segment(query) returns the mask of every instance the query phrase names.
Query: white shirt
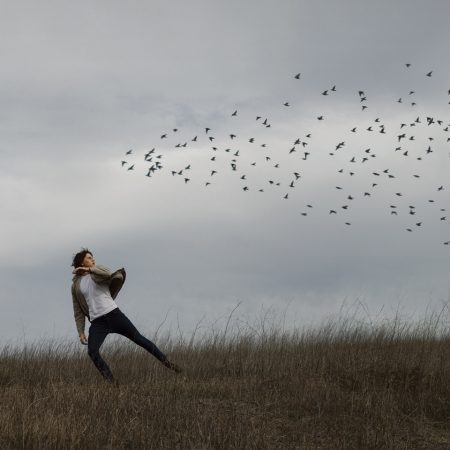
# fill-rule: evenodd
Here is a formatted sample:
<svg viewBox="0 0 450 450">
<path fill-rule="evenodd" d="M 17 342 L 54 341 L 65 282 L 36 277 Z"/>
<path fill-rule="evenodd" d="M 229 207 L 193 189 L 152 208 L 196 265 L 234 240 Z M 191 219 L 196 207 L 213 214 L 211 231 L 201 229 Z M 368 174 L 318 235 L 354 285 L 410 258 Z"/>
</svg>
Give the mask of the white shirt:
<svg viewBox="0 0 450 450">
<path fill-rule="evenodd" d="M 80 284 L 80 289 L 87 302 L 89 309 L 89 316 L 91 321 L 95 320 L 95 319 L 108 313 L 117 308 L 117 305 L 112 298 L 107 284 L 98 284 L 94 282 L 89 274 L 88 274 L 81 277 Z"/>
</svg>

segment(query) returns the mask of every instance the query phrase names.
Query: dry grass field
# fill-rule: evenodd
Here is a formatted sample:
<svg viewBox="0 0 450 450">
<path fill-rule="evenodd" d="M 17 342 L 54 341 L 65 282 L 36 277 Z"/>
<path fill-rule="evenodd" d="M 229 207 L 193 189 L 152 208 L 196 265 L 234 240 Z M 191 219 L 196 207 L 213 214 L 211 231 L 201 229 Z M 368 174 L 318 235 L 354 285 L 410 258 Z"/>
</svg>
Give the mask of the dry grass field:
<svg viewBox="0 0 450 450">
<path fill-rule="evenodd" d="M 450 449 L 450 337 L 432 319 L 413 326 L 394 321 L 387 324 L 369 327 L 345 321 L 325 324 L 315 330 L 284 332 L 271 328 L 241 330 L 237 332 L 213 332 L 193 341 L 165 338 L 156 341 L 186 371 L 181 375 L 170 372 L 139 348 L 126 345 L 123 341 L 106 345 L 103 353 L 119 382 L 117 387 L 104 383 L 88 358 L 85 348 L 75 343 L 41 344 L 23 348 L 3 348 L 0 352 L 0 449 L 355 449 Z"/>
</svg>

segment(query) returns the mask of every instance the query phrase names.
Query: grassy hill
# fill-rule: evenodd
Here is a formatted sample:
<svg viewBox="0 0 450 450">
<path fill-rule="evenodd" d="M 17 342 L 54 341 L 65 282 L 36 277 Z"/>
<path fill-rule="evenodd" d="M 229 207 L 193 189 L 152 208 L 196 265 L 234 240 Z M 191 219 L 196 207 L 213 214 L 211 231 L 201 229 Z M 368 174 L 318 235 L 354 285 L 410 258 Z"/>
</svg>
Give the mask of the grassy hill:
<svg viewBox="0 0 450 450">
<path fill-rule="evenodd" d="M 86 348 L 73 343 L 39 344 L 23 348 L 3 348 L 0 352 L 0 449 L 341 449 L 450 449 L 450 338 L 430 322 L 412 326 L 397 322 L 370 327 L 340 321 L 325 325 L 315 330 L 293 332 L 247 329 L 231 334 L 213 332 L 194 342 L 168 338 L 158 343 L 186 371 L 181 375 L 170 372 L 140 348 L 126 345 L 123 341 L 105 346 L 103 353 L 120 384 L 116 387 L 103 382 L 87 355 Z"/>
</svg>

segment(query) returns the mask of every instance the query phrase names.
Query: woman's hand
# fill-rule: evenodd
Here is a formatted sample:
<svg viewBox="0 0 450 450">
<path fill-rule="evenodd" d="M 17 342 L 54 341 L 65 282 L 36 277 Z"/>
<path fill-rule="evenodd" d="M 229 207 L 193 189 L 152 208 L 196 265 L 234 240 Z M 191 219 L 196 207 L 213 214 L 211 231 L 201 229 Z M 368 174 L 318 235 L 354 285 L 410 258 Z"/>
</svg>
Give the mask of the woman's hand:
<svg viewBox="0 0 450 450">
<path fill-rule="evenodd" d="M 79 336 L 79 337 L 81 344 L 86 345 L 88 344 L 88 342 L 84 333 L 81 333 Z"/>
<path fill-rule="evenodd" d="M 83 275 L 89 272 L 90 270 L 90 268 L 88 267 L 81 266 L 76 268 L 75 268 L 72 273 L 78 275 Z"/>
</svg>

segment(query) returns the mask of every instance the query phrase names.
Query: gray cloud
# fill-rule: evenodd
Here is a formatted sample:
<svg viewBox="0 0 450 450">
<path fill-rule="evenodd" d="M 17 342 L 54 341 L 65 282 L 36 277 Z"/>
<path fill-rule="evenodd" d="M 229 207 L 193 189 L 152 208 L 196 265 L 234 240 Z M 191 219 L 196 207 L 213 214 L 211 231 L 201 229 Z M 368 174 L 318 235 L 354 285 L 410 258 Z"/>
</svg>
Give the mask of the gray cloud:
<svg viewBox="0 0 450 450">
<path fill-rule="evenodd" d="M 450 6 L 445 1 L 421 2 L 258 2 L 107 2 L 86 5 L 8 3 L 0 17 L 2 62 L 0 95 L 2 246 L 0 261 L 4 282 L 0 335 L 5 339 L 35 338 L 43 335 L 73 336 L 70 295 L 70 255 L 83 245 L 91 246 L 101 264 L 126 267 L 130 275 L 120 301 L 140 326 L 153 331 L 170 309 L 167 327 L 177 321 L 188 330 L 205 315 L 212 320 L 228 312 L 242 300 L 241 314 L 259 314 L 263 304 L 281 311 L 288 307 L 290 323 L 307 324 L 339 310 L 343 300 L 362 299 L 371 311 L 394 311 L 399 302 L 408 311 L 422 311 L 431 302 L 437 309 L 449 295 L 445 271 L 449 248 L 441 243 L 450 239 L 449 224 L 438 221 L 447 202 L 450 186 L 438 194 L 435 189 L 448 178 L 449 148 L 442 127 L 421 125 L 413 129 L 417 140 L 408 144 L 410 159 L 393 152 L 400 123 L 431 115 L 448 123 L 448 62 L 444 57 L 449 36 L 446 21 Z M 153 146 L 163 154 L 164 171 L 147 180 L 143 154 Z M 349 159 L 370 147 L 378 155 L 365 166 L 357 164 L 354 178 L 336 173 L 339 168 L 350 170 Z M 250 192 L 242 192 L 242 183 L 229 168 L 230 158 L 223 150 L 232 144 L 240 149 L 238 174 L 246 174 Z M 290 156 L 288 151 L 296 137 L 303 139 L 311 131 L 310 161 L 301 161 L 302 149 Z M 328 215 L 329 209 L 342 206 L 345 198 L 334 186 L 345 184 L 345 193 L 357 192 L 350 214 L 341 209 L 336 217 Z M 397 178 L 380 181 L 370 200 L 361 196 L 375 178 L 370 174 L 388 168 Z M 382 118 L 389 136 L 363 132 L 377 116 Z M 136 172 L 123 171 L 119 162 L 132 147 Z M 405 232 L 415 218 L 408 215 L 408 204 L 417 204 L 417 218 L 424 222 L 411 233 Z M 189 184 L 169 171 L 192 165 Z M 204 134 L 204 126 L 211 127 L 219 151 L 214 152 Z M 367 93 L 369 109 L 362 114 L 358 96 L 360 88 Z M 434 136 L 432 159 L 417 160 Z M 268 117 L 273 126 L 265 130 L 254 120 L 256 115 Z M 303 175 L 293 190 L 287 186 L 296 170 Z M 213 184 L 205 189 L 212 167 L 219 168 Z M 336 83 L 338 91 L 332 97 L 319 94 Z M 388 205 L 396 201 L 400 216 L 391 217 Z M 328 155 L 341 140 L 347 145 L 333 156 Z M 418 106 L 413 110 L 408 93 L 413 88 Z M 189 141 L 188 149 L 174 150 L 175 143 Z M 306 217 L 300 215 L 308 203 L 315 204 Z M 268 178 L 281 182 L 279 189 L 268 186 Z M 233 144 L 228 140 L 230 131 L 239 136 Z M 327 117 L 323 124 L 315 119 L 320 113 Z M 166 142 L 158 137 L 165 131 L 170 135 Z M 360 132 L 355 136 L 348 131 L 355 125 Z M 197 146 L 190 142 L 194 135 L 200 136 Z M 420 170 L 421 180 L 411 177 Z M 404 198 L 394 197 L 401 188 Z M 217 154 L 216 166 L 209 158 Z M 301 81 L 292 77 L 301 71 Z M 229 116 L 237 108 L 238 118 Z M 433 69 L 433 78 L 424 76 Z"/>
</svg>

